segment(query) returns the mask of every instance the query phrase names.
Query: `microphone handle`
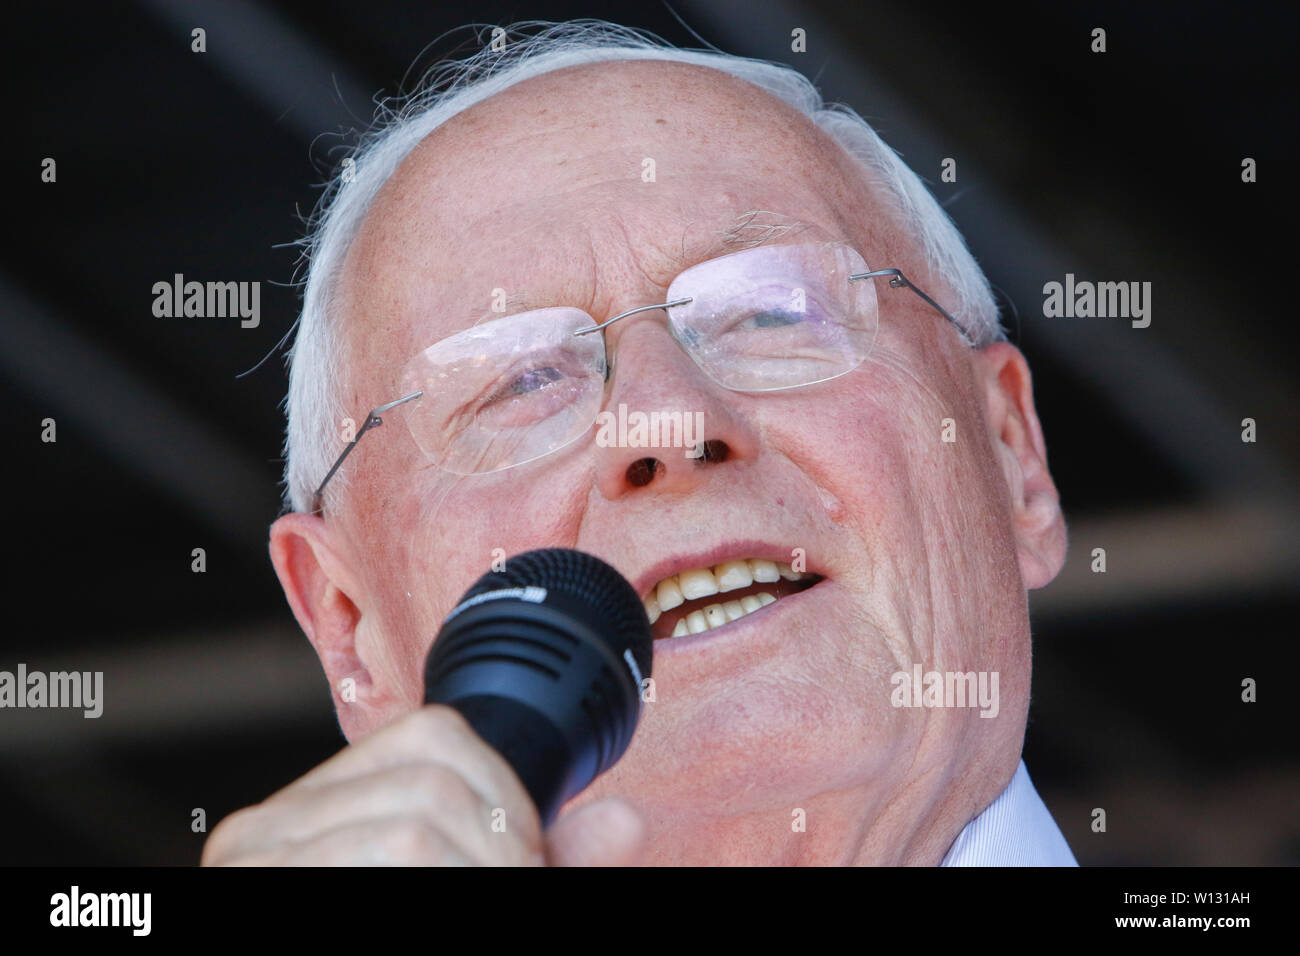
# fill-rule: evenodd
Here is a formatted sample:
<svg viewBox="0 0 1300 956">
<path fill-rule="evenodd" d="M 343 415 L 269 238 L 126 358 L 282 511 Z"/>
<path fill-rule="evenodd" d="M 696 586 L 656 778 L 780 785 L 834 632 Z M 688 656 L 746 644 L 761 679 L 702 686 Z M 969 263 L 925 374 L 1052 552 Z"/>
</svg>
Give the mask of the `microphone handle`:
<svg viewBox="0 0 1300 956">
<path fill-rule="evenodd" d="M 566 799 L 566 788 L 572 760 L 567 743 L 551 722 L 535 709 L 515 699 L 493 695 L 477 695 L 456 700 L 451 705 L 461 714 L 480 737 L 502 755 L 518 776 L 537 809 L 544 828 L 552 823 Z"/>
</svg>

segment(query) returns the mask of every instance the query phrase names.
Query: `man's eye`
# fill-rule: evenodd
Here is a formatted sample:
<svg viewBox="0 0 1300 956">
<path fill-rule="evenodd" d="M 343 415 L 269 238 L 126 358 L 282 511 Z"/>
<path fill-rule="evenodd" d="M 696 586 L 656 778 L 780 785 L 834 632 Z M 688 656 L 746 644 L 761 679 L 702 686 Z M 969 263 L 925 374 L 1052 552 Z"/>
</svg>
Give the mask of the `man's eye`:
<svg viewBox="0 0 1300 956">
<path fill-rule="evenodd" d="M 749 322 L 756 328 L 773 328 L 796 324 L 804 320 L 801 315 L 783 310 L 765 310 L 754 314 L 749 317 Z"/>
<path fill-rule="evenodd" d="M 494 398 L 522 395 L 545 387 L 563 378 L 563 374 L 553 366 L 548 366 L 530 370 L 516 377 L 503 388 Z"/>
</svg>

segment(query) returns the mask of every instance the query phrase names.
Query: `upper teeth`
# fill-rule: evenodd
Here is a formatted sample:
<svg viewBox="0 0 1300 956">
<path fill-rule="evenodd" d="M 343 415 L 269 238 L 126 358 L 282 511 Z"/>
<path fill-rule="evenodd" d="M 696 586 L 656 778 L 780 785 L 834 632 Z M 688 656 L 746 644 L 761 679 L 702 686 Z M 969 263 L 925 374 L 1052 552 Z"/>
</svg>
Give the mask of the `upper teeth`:
<svg viewBox="0 0 1300 956">
<path fill-rule="evenodd" d="M 806 573 L 794 571 L 791 566 L 762 559 L 742 559 L 723 562 L 711 568 L 706 567 L 681 572 L 661 580 L 644 600 L 645 609 L 650 622 L 654 623 L 663 612 L 675 608 L 686 601 L 747 587 L 754 583 L 775 582 L 781 578 L 793 581 L 808 577 Z M 713 606 L 697 613 L 706 614 Z"/>
</svg>

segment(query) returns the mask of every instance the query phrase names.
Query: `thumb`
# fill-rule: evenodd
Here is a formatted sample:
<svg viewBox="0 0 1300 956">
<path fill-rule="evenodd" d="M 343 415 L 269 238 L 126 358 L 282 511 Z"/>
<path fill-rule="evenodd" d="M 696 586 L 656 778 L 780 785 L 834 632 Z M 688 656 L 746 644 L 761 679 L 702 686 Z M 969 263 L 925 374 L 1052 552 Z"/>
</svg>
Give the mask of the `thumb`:
<svg viewBox="0 0 1300 956">
<path fill-rule="evenodd" d="M 645 827 L 639 815 L 625 802 L 612 796 L 580 808 L 556 820 L 547 833 L 547 863 L 553 866 L 605 866 L 636 865 L 644 851 Z"/>
</svg>

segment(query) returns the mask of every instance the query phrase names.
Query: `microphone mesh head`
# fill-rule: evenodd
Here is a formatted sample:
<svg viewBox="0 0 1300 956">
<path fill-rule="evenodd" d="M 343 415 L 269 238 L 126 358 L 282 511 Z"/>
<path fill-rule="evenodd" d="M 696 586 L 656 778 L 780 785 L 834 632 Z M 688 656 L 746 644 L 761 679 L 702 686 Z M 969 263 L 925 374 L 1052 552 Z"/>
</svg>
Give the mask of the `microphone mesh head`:
<svg viewBox="0 0 1300 956">
<path fill-rule="evenodd" d="M 618 657 L 629 648 L 642 675 L 650 676 L 652 663 L 652 638 L 643 603 L 631 584 L 609 564 L 585 552 L 563 548 L 533 550 L 507 559 L 505 571 L 492 571 L 482 577 L 461 599 L 461 603 L 480 594 L 504 588 L 536 586 L 564 594 L 590 608 L 594 616 L 588 623 L 599 633 L 609 636 L 614 643 L 612 649 Z"/>
</svg>

